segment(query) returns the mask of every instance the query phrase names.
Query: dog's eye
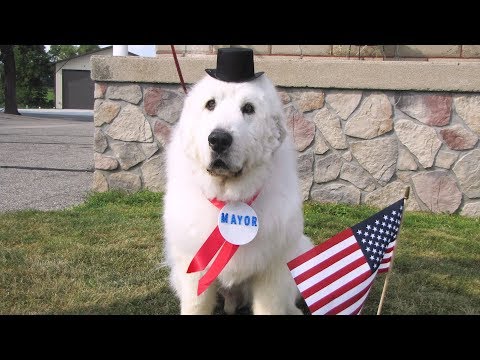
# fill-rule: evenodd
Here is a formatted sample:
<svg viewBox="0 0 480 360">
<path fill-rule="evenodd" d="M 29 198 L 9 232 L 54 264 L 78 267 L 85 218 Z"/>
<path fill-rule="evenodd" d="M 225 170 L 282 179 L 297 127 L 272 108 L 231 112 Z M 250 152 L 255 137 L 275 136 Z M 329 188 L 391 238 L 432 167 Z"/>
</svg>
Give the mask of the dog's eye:
<svg viewBox="0 0 480 360">
<path fill-rule="evenodd" d="M 213 111 L 215 109 L 216 103 L 214 99 L 209 100 L 204 107 L 210 111 Z"/>
<path fill-rule="evenodd" d="M 254 107 L 251 103 L 248 103 L 244 104 L 242 108 L 241 107 L 242 113 L 249 114 L 253 114 L 255 112 Z"/>
</svg>

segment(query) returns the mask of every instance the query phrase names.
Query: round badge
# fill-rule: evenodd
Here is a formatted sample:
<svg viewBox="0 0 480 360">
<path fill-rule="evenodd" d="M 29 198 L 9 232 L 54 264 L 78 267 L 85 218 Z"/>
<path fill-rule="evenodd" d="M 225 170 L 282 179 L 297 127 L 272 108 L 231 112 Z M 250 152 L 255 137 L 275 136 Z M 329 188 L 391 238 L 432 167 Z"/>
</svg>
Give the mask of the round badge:
<svg viewBox="0 0 480 360">
<path fill-rule="evenodd" d="M 219 230 L 225 240 L 236 245 L 243 245 L 253 240 L 258 232 L 259 224 L 258 218 L 254 210 L 248 205 L 242 202 L 232 202 L 225 205 L 220 211 L 218 219 L 218 224 Z"/>
</svg>

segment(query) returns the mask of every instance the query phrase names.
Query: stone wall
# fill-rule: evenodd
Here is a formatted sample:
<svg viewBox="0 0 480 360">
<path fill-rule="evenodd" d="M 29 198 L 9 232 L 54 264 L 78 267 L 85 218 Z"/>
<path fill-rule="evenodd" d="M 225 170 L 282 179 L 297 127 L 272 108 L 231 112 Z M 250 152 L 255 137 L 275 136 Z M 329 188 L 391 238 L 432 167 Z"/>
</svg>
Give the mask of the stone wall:
<svg viewBox="0 0 480 360">
<path fill-rule="evenodd" d="M 298 157 L 298 166 L 304 200 L 310 199 L 314 201 L 385 206 L 401 197 L 407 184 L 412 190 L 406 209 L 460 214 L 470 216 L 480 216 L 480 95 L 473 93 L 353 90 L 310 88 L 286 88 L 278 87 L 288 119 L 288 127 L 294 139 Z M 101 191 L 117 188 L 133 191 L 144 187 L 158 192 L 164 189 L 164 150 L 172 127 L 179 118 L 184 96 L 180 85 L 168 84 L 104 82 L 97 81 L 95 87 L 95 163 L 94 190 Z"/>
<path fill-rule="evenodd" d="M 170 85 L 106 83 L 95 83 L 94 128 L 94 162 L 95 166 L 93 190 L 101 192 L 111 189 L 121 189 L 129 191 L 135 191 L 144 188 L 154 191 L 163 191 L 165 179 L 164 166 L 164 149 L 169 139 L 171 127 L 178 119 L 183 105 L 184 93 L 180 86 Z"/>
<path fill-rule="evenodd" d="M 289 130 L 293 133 L 299 161 L 299 170 L 304 198 L 322 202 L 336 202 L 352 204 L 366 203 L 382 207 L 391 203 L 399 198 L 408 184 L 412 188 L 411 196 L 407 204 L 407 210 L 421 210 L 439 213 L 458 213 L 471 216 L 480 216 L 480 96 L 468 94 L 428 93 L 393 91 L 368 91 L 305 89 L 281 89 L 280 93 L 288 116 Z"/>
<path fill-rule="evenodd" d="M 372 58 L 390 60 L 418 60 L 427 61 L 431 59 L 456 59 L 475 60 L 480 58 L 480 45 L 175 45 L 176 52 L 180 56 L 203 54 L 215 54 L 218 48 L 235 46 L 236 47 L 251 47 L 256 55 L 266 56 L 270 55 L 279 56 L 296 56 L 357 59 L 370 59 Z M 171 57 L 171 49 L 170 45 L 156 45 L 156 52 L 158 56 L 166 55 Z"/>
</svg>

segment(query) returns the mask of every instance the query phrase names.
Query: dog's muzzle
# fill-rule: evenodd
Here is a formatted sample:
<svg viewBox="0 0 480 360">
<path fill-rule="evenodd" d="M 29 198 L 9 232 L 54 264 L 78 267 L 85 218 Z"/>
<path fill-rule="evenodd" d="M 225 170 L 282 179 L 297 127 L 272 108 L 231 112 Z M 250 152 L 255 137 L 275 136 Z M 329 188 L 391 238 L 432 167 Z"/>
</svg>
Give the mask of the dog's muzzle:
<svg viewBox="0 0 480 360">
<path fill-rule="evenodd" d="M 232 135 L 224 130 L 220 129 L 215 129 L 209 134 L 208 139 L 209 145 L 212 151 L 211 161 L 207 169 L 207 170 L 212 176 L 231 177 L 237 176 L 242 173 L 242 169 L 238 170 L 232 169 L 228 159 L 228 151 L 233 141 Z"/>
</svg>

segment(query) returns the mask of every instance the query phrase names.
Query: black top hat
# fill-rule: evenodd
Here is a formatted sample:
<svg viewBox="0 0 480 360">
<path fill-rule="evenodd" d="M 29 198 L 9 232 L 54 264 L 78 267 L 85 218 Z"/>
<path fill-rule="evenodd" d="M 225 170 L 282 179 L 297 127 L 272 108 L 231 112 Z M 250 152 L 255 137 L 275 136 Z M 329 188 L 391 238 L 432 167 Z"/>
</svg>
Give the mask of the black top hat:
<svg viewBox="0 0 480 360">
<path fill-rule="evenodd" d="M 248 48 L 219 48 L 217 55 L 217 69 L 206 69 L 207 74 L 216 79 L 227 82 L 246 82 L 254 79 L 265 73 L 263 72 L 254 73 L 253 50 Z"/>
</svg>

